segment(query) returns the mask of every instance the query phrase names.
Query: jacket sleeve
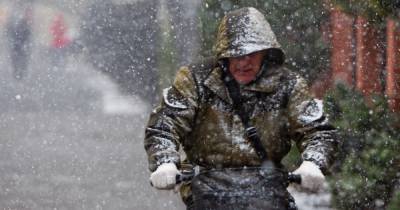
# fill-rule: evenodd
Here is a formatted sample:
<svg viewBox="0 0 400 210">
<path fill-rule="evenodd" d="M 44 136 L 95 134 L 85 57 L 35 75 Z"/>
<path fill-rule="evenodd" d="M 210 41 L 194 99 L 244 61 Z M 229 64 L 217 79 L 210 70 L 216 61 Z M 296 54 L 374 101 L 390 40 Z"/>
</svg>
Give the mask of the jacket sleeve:
<svg viewBox="0 0 400 210">
<path fill-rule="evenodd" d="M 291 131 L 292 137 L 296 142 L 297 146 L 300 150 L 303 161 L 311 161 L 318 165 L 322 171 L 327 174 L 327 170 L 332 163 L 336 155 L 338 148 L 339 139 L 337 133 L 337 131 L 329 122 L 324 109 L 322 100 L 315 99 L 310 94 L 306 83 L 304 79 L 298 76 L 296 76 L 293 87 L 289 96 L 288 104 L 289 114 L 289 121 L 291 125 Z"/>
<path fill-rule="evenodd" d="M 187 67 L 182 67 L 178 71 L 172 86 L 163 90 L 163 97 L 161 103 L 151 114 L 145 132 L 144 146 L 148 156 L 149 166 L 150 171 L 154 171 L 161 163 L 174 162 L 179 168 L 180 162 L 179 146 L 189 132 L 191 132 L 193 123 L 197 108 L 197 92 L 196 85 L 191 72 Z"/>
</svg>

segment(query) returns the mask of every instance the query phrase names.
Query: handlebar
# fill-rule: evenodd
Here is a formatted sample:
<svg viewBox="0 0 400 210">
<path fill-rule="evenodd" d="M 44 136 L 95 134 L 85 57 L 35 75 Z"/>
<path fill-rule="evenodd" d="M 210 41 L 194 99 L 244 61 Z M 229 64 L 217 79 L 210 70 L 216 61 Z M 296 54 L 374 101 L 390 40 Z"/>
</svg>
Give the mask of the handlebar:
<svg viewBox="0 0 400 210">
<path fill-rule="evenodd" d="M 181 173 L 176 175 L 176 184 L 178 184 L 184 182 L 190 181 L 195 175 L 195 174 L 194 170 L 182 170 Z M 290 184 L 291 183 L 301 184 L 301 176 L 302 175 L 294 174 L 291 172 L 289 172 L 287 177 Z"/>
<path fill-rule="evenodd" d="M 192 180 L 195 175 L 195 171 L 193 170 L 183 170 L 179 171 L 182 173 L 176 175 L 176 184 L 183 183 L 181 182 L 186 182 Z"/>
<path fill-rule="evenodd" d="M 294 173 L 290 172 L 288 174 L 288 179 L 289 183 L 292 183 L 301 184 L 301 175 L 297 174 L 292 174 Z"/>
</svg>

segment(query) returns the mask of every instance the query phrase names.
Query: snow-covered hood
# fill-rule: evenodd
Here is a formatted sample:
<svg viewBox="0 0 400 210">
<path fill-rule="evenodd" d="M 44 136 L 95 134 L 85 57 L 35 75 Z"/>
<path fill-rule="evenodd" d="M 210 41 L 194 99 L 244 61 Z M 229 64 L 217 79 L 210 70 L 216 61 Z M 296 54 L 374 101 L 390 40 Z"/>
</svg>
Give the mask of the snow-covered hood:
<svg viewBox="0 0 400 210">
<path fill-rule="evenodd" d="M 284 60 L 284 53 L 273 32 L 270 25 L 265 18 L 263 14 L 254 8 L 250 7 L 246 7 L 230 12 L 225 15 L 220 24 L 218 29 L 217 40 L 214 49 L 218 59 L 241 56 L 263 50 L 268 50 L 275 62 L 282 64 Z"/>
</svg>

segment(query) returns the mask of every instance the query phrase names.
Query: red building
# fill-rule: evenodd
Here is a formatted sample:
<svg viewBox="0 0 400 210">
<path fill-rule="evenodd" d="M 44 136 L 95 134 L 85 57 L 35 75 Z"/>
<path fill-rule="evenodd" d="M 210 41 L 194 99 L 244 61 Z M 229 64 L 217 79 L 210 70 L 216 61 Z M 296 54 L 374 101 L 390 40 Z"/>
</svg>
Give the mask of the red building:
<svg viewBox="0 0 400 210">
<path fill-rule="evenodd" d="M 400 27 L 399 22 L 389 18 L 386 23 L 386 30 L 378 30 L 375 25 L 362 16 L 352 16 L 336 8 L 331 10 L 330 21 L 330 35 L 331 51 L 331 70 L 329 74 L 326 78 L 329 78 L 329 84 L 334 84 L 338 82 L 344 83 L 351 87 L 355 87 L 363 93 L 367 99 L 374 94 L 384 94 L 388 97 L 390 108 L 395 111 L 400 111 Z M 316 94 L 321 96 L 326 89 L 316 88 Z"/>
</svg>

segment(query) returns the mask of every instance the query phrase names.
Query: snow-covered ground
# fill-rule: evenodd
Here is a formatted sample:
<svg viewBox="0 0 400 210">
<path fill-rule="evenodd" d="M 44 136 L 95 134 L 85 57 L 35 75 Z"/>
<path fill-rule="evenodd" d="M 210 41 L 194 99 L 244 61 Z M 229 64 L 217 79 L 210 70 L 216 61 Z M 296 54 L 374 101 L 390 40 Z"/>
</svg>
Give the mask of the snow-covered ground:
<svg viewBox="0 0 400 210">
<path fill-rule="evenodd" d="M 145 210 L 172 209 L 185 209 L 179 198 L 172 192 L 159 192 L 150 187 L 148 180 L 147 160 L 143 145 L 144 128 L 150 108 L 138 98 L 121 94 L 112 80 L 85 63 L 79 55 L 70 58 L 65 69 L 53 68 L 50 64 L 49 55 L 41 45 L 35 45 L 27 77 L 19 81 L 13 79 L 6 45 L 3 38 L 0 38 L 0 47 L 0 111 L 0 209 L 69 209 L 141 209 Z"/>
<path fill-rule="evenodd" d="M 289 191 L 295 199 L 297 205 L 299 210 L 333 210 L 330 205 L 331 197 L 330 193 L 328 191 L 324 191 L 316 194 L 311 194 L 306 192 L 302 192 L 297 190 L 293 187 L 289 187 L 288 189 Z"/>
<path fill-rule="evenodd" d="M 139 97 L 132 95 L 121 94 L 121 92 L 118 87 L 118 85 L 113 82 L 107 75 L 101 74 L 96 74 L 98 75 L 88 78 L 87 82 L 93 89 L 98 91 L 101 95 L 102 109 L 105 114 L 114 115 L 139 115 L 144 113 L 148 113 L 150 108 L 148 104 Z"/>
</svg>

